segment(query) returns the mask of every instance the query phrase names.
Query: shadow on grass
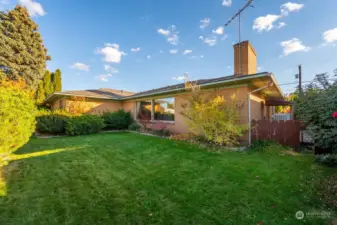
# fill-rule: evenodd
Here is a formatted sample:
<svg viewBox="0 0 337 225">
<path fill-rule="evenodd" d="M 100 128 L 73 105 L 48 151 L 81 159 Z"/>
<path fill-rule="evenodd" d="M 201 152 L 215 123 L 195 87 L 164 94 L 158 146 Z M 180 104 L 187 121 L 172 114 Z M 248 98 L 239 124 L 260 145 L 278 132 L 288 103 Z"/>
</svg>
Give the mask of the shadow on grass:
<svg viewBox="0 0 337 225">
<path fill-rule="evenodd" d="M 50 150 L 46 150 L 30 153 L 18 154 L 14 154 L 10 155 L 7 161 L 10 162 L 18 160 L 30 158 L 35 157 L 43 156 L 52 154 L 59 153 L 67 151 L 71 151 L 83 149 L 84 148 L 89 146 L 87 145 L 82 146 L 69 148 L 62 148 Z M 3 165 L 1 168 L 0 166 L 0 197 L 3 197 L 7 195 L 6 178 L 4 171 L 6 169 Z"/>
</svg>

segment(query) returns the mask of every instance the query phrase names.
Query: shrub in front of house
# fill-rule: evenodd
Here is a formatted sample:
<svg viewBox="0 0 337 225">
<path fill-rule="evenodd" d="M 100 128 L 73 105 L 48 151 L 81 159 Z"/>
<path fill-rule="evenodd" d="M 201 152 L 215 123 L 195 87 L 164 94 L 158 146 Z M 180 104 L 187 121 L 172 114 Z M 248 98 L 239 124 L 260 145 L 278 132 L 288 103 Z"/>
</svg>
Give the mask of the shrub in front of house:
<svg viewBox="0 0 337 225">
<path fill-rule="evenodd" d="M 167 128 L 167 124 L 163 122 L 155 122 L 157 123 L 153 124 L 152 129 L 152 134 L 159 136 L 162 136 L 167 137 L 171 135 L 171 133 Z"/>
<path fill-rule="evenodd" d="M 1 80 L 0 83 L 0 166 L 5 163 L 6 165 L 6 158 L 13 152 L 24 145 L 29 139 L 35 130 L 35 126 L 36 122 L 35 118 L 37 110 L 34 103 L 32 91 L 26 88 L 25 82 L 20 80 L 18 81 L 13 81 Z"/>
<path fill-rule="evenodd" d="M 242 137 L 244 133 L 248 128 L 248 126 L 244 124 L 240 124 L 240 115 L 238 107 L 236 104 L 236 97 L 234 94 L 230 99 L 226 99 L 222 96 L 216 96 L 205 99 L 199 89 L 195 89 L 187 104 L 182 105 L 183 110 L 181 113 L 185 118 L 191 133 L 195 136 L 203 136 L 207 141 L 218 145 L 229 146 L 235 145 L 239 143 L 239 137 Z"/>
<path fill-rule="evenodd" d="M 106 129 L 115 130 L 121 130 L 128 129 L 129 125 L 133 122 L 130 112 L 127 112 L 123 110 L 119 110 L 115 112 L 104 112 L 102 116 L 103 120 L 104 118 L 105 127 Z"/>
<path fill-rule="evenodd" d="M 95 115 L 80 115 L 82 116 L 77 116 L 69 118 L 66 125 L 65 130 L 66 134 L 72 136 L 87 134 L 97 133 L 99 132 L 105 127 L 104 120 L 102 117 Z"/>
<path fill-rule="evenodd" d="M 46 134 L 54 134 L 58 135 L 61 134 L 65 134 L 66 129 L 65 129 L 67 122 L 72 115 L 65 111 L 59 110 L 52 111 L 48 110 L 40 110 L 36 119 L 37 121 L 37 130 L 39 133 Z"/>
<path fill-rule="evenodd" d="M 138 123 L 133 122 L 135 123 L 130 124 L 128 128 L 128 130 L 134 131 L 138 131 L 142 128 L 141 127 Z"/>
</svg>

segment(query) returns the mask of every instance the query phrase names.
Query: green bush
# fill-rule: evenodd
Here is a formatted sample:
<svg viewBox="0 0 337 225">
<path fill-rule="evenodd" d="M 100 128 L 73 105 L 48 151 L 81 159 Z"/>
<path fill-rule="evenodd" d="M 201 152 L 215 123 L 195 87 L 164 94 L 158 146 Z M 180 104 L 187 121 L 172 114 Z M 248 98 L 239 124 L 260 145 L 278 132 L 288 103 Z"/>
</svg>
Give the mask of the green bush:
<svg viewBox="0 0 337 225">
<path fill-rule="evenodd" d="M 133 123 L 129 125 L 128 130 L 137 131 L 141 129 L 141 126 L 137 123 Z"/>
<path fill-rule="evenodd" d="M 103 117 L 105 125 L 105 128 L 109 129 L 118 130 L 128 129 L 129 125 L 133 122 L 130 112 L 126 112 L 123 110 L 119 110 L 115 112 L 107 112 L 103 113 Z"/>
<path fill-rule="evenodd" d="M 327 152 L 337 153 L 337 119 L 331 115 L 337 110 L 337 82 L 331 84 L 329 77 L 325 74 L 318 74 L 315 79 L 303 92 L 300 98 L 296 99 L 295 103 L 295 113 L 296 119 L 301 120 L 307 125 L 306 128 L 311 134 L 314 139 L 315 143 L 315 147 L 323 150 Z"/>
<path fill-rule="evenodd" d="M 337 154 L 325 154 L 327 155 L 322 155 L 316 156 L 315 162 L 331 167 L 337 167 Z"/>
<path fill-rule="evenodd" d="M 102 117 L 94 115 L 82 115 L 80 116 L 72 117 L 68 119 L 66 127 L 66 134 L 72 136 L 86 134 L 98 133 L 100 131 L 104 128 L 104 121 Z"/>
<path fill-rule="evenodd" d="M 50 114 L 52 115 L 41 116 L 37 117 L 37 130 L 39 133 L 56 134 L 65 134 L 65 130 L 66 124 L 69 118 L 70 117 L 60 115 L 56 115 Z"/>
<path fill-rule="evenodd" d="M 65 111 L 61 110 L 49 111 L 51 110 L 40 110 L 36 119 L 37 121 L 37 131 L 41 133 L 52 134 L 65 134 L 65 130 L 66 124 L 68 120 L 72 115 Z"/>
<path fill-rule="evenodd" d="M 15 151 L 26 143 L 29 139 L 35 130 L 35 126 L 36 122 L 35 117 L 37 112 L 31 91 L 25 89 L 25 85 L 23 81 L 0 81 L 0 165 L 2 160 L 6 161 L 6 157 L 10 154 Z"/>
</svg>

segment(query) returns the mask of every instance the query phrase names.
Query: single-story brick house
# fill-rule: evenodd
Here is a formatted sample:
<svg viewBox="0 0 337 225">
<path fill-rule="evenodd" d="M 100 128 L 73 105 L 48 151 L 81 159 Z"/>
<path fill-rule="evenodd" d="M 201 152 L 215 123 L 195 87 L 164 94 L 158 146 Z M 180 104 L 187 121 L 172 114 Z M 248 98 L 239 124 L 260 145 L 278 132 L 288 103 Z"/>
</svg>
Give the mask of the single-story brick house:
<svg viewBox="0 0 337 225">
<path fill-rule="evenodd" d="M 191 94 L 185 87 L 185 83 L 164 87 L 143 92 L 136 93 L 120 90 L 115 90 L 106 88 L 95 90 L 87 90 L 56 92 L 51 95 L 45 100 L 45 104 L 50 105 L 52 109 L 66 109 L 72 97 L 85 97 L 90 104 L 87 109 L 87 113 L 95 114 L 99 114 L 105 111 L 115 111 L 121 109 L 130 112 L 135 120 L 139 119 L 139 115 L 148 114 L 151 119 L 153 124 L 159 121 L 167 123 L 167 129 L 175 133 L 187 133 L 189 130 L 184 117 L 179 113 L 183 110 L 182 106 L 187 100 Z M 249 119 L 256 119 L 258 120 L 271 117 L 273 107 L 267 101 L 283 101 L 284 97 L 273 74 L 268 72 L 256 73 L 257 66 L 256 53 L 249 41 L 241 42 L 241 72 L 239 66 L 239 44 L 234 45 L 234 75 L 211 79 L 205 79 L 194 81 L 200 86 L 204 93 L 205 97 L 212 95 L 229 97 L 234 94 L 236 94 L 237 105 L 240 111 L 241 123 L 248 124 Z"/>
</svg>

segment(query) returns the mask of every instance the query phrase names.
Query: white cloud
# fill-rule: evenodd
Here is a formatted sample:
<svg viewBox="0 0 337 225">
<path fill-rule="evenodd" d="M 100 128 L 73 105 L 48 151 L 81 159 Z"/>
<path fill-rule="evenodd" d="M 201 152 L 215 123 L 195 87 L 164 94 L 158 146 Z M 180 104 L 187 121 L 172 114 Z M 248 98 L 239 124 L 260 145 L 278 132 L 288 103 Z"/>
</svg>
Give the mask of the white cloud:
<svg viewBox="0 0 337 225">
<path fill-rule="evenodd" d="M 280 6 L 280 11 L 281 11 L 280 15 L 268 14 L 269 15 L 259 17 L 254 20 L 253 29 L 253 30 L 257 30 L 258 32 L 269 31 L 273 29 L 274 28 L 281 28 L 287 25 L 283 22 L 279 22 L 278 26 L 273 25 L 275 23 L 282 18 L 288 16 L 290 12 L 297 12 L 301 10 L 304 6 L 304 4 L 300 4 L 289 2 Z"/>
<path fill-rule="evenodd" d="M 217 37 L 215 36 L 208 37 L 206 38 L 202 36 L 200 36 L 199 39 L 200 39 L 206 44 L 212 47 L 212 46 L 216 45 L 217 41 Z"/>
<path fill-rule="evenodd" d="M 30 15 L 30 16 L 34 17 L 39 16 L 44 16 L 46 14 L 41 4 L 33 0 L 19 0 L 19 4 L 25 7 L 28 11 Z"/>
<path fill-rule="evenodd" d="M 219 35 L 223 35 L 224 33 L 224 27 L 221 26 L 219 27 L 215 30 L 213 30 L 213 33 Z"/>
<path fill-rule="evenodd" d="M 279 22 L 279 25 L 276 27 L 280 29 L 281 28 L 287 25 L 286 24 L 285 22 Z"/>
<path fill-rule="evenodd" d="M 169 52 L 172 54 L 177 54 L 178 52 L 178 50 L 176 49 L 171 49 Z"/>
<path fill-rule="evenodd" d="M 182 81 L 185 79 L 185 76 L 179 76 L 175 77 L 172 77 L 173 80 Z"/>
<path fill-rule="evenodd" d="M 190 54 L 194 51 L 190 50 L 185 50 L 183 53 L 185 55 Z"/>
<path fill-rule="evenodd" d="M 110 73 L 119 73 L 119 71 L 115 68 L 109 65 L 104 65 L 104 70 Z"/>
<path fill-rule="evenodd" d="M 162 50 L 160 50 L 159 53 L 164 54 L 164 51 Z"/>
<path fill-rule="evenodd" d="M 158 33 L 162 35 L 167 36 L 171 33 L 169 32 L 171 31 L 167 30 L 161 28 L 157 30 Z"/>
<path fill-rule="evenodd" d="M 230 7 L 232 4 L 232 0 L 223 0 L 222 5 L 226 7 Z"/>
<path fill-rule="evenodd" d="M 103 48 L 99 48 L 97 51 L 97 53 L 102 55 L 104 56 L 103 59 L 105 62 L 114 63 L 120 63 L 123 55 L 124 56 L 127 54 L 122 51 L 119 50 L 119 45 L 117 44 L 108 44 L 110 43 L 104 45 L 106 46 Z"/>
<path fill-rule="evenodd" d="M 337 42 L 337 26 L 336 28 L 329 30 L 323 33 L 323 37 L 324 41 L 328 43 L 332 43 Z"/>
<path fill-rule="evenodd" d="M 304 6 L 304 4 L 299 4 L 295 3 L 289 2 L 284 4 L 280 6 L 281 10 L 281 14 L 286 16 L 291 12 L 297 12 L 301 10 Z"/>
<path fill-rule="evenodd" d="M 88 72 L 89 70 L 89 66 L 85 64 L 77 62 L 78 63 L 73 63 L 75 64 L 71 65 L 71 68 L 84 71 Z"/>
<path fill-rule="evenodd" d="M 166 37 L 168 43 L 174 45 L 178 45 L 179 43 L 179 33 L 176 29 L 176 27 L 177 26 L 173 25 L 169 27 L 168 30 L 163 29 L 161 28 L 157 30 L 158 33 Z"/>
<path fill-rule="evenodd" d="M 274 28 L 274 23 L 282 17 L 279 15 L 272 15 L 268 14 L 268 15 L 256 18 L 254 22 L 253 27 L 254 30 L 258 30 L 258 32 L 269 31 Z"/>
<path fill-rule="evenodd" d="M 151 59 L 152 58 L 151 55 L 147 55 L 147 59 Z"/>
<path fill-rule="evenodd" d="M 131 52 L 139 52 L 141 50 L 138 46 L 138 48 L 131 48 Z"/>
<path fill-rule="evenodd" d="M 100 80 L 106 82 L 108 82 L 108 77 L 111 77 L 113 75 L 111 74 L 101 74 L 103 75 L 99 75 L 98 78 Z"/>
<path fill-rule="evenodd" d="M 286 41 L 281 42 L 280 44 L 283 48 L 283 55 L 286 56 L 292 53 L 299 52 L 301 51 L 306 52 L 310 50 L 310 47 L 308 47 L 302 44 L 302 41 L 296 38 L 293 38 L 293 39 Z"/>
<path fill-rule="evenodd" d="M 210 25 L 211 19 L 210 18 L 206 18 L 201 20 L 200 21 L 201 25 L 200 26 L 201 29 L 204 29 Z"/>
</svg>

